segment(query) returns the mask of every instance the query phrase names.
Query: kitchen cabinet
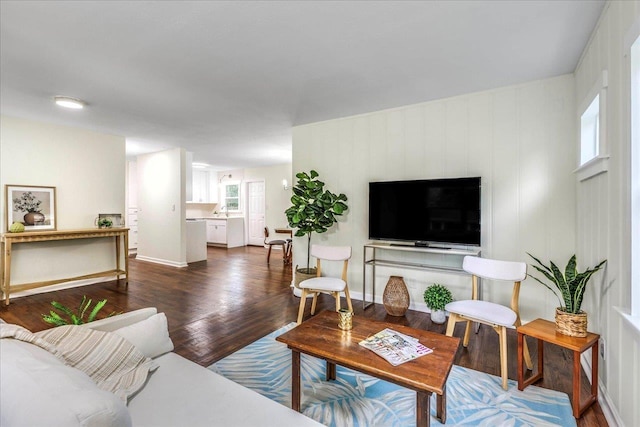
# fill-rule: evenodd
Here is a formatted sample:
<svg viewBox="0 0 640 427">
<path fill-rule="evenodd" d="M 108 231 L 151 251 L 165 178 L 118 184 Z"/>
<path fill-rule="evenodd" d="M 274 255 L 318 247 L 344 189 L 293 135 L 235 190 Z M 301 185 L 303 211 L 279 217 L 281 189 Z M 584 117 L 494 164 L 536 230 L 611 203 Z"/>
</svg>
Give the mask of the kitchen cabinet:
<svg viewBox="0 0 640 427">
<path fill-rule="evenodd" d="M 224 245 L 229 248 L 243 246 L 245 246 L 244 237 L 244 218 L 240 217 L 231 217 L 229 218 L 225 218 L 207 219 L 207 228 L 206 232 L 207 236 L 207 243 L 218 245 Z"/>
<path fill-rule="evenodd" d="M 130 253 L 135 253 L 137 249 L 138 245 L 138 225 L 137 208 L 129 207 L 128 210 L 127 221 L 126 223 L 129 227 L 129 238 L 128 240 L 129 246 L 128 248 Z"/>
<path fill-rule="evenodd" d="M 192 169 L 192 196 L 190 201 L 196 203 L 217 203 L 218 199 L 218 191 L 216 183 L 215 175 L 208 170 L 198 169 Z"/>
</svg>

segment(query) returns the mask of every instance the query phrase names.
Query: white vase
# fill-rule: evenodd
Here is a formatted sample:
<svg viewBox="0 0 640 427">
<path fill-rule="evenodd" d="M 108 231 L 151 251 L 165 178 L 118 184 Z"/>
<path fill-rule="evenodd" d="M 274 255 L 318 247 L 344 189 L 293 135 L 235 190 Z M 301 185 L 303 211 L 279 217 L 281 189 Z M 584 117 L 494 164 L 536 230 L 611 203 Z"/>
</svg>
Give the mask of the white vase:
<svg viewBox="0 0 640 427">
<path fill-rule="evenodd" d="M 444 310 L 434 310 L 436 311 L 431 311 L 431 320 L 432 322 L 437 324 L 441 324 L 445 323 L 446 319 L 446 314 Z"/>
</svg>

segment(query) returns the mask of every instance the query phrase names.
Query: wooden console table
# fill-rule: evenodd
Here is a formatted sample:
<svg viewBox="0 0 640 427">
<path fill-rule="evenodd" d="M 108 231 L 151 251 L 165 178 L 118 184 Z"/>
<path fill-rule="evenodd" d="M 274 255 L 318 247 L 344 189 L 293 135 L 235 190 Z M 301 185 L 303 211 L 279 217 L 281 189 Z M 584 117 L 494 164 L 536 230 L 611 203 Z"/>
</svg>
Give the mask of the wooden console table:
<svg viewBox="0 0 640 427">
<path fill-rule="evenodd" d="M 0 240 L 2 251 L 2 280 L 0 284 L 5 304 L 9 306 L 9 296 L 11 292 L 15 292 L 47 286 L 70 281 L 110 276 L 116 276 L 120 281 L 120 275 L 124 275 L 125 285 L 128 285 L 128 257 L 124 254 L 124 268 L 120 269 L 121 247 L 126 251 L 128 247 L 128 228 L 106 228 L 104 229 L 86 229 L 13 233 L 5 233 L 0 236 Z M 11 253 L 13 244 L 62 240 L 69 240 L 103 238 L 114 237 L 116 256 L 116 264 L 115 269 L 79 276 L 23 284 L 11 286 Z"/>
</svg>

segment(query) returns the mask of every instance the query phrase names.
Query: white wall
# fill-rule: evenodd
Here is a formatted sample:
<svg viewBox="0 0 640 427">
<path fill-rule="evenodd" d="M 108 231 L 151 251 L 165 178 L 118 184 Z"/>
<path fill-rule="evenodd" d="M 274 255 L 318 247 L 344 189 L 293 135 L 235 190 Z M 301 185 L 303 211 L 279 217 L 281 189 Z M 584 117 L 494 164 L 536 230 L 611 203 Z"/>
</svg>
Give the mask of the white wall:
<svg viewBox="0 0 640 427">
<path fill-rule="evenodd" d="M 186 267 L 186 217 L 185 212 L 186 182 L 185 171 L 186 153 L 184 149 L 177 148 L 168 150 L 137 156 L 138 244 L 137 259 L 179 267 Z"/>
<path fill-rule="evenodd" d="M 612 405 L 610 409 L 618 425 L 635 426 L 640 424 L 640 331 L 632 327 L 614 307 L 621 307 L 623 311 L 629 312 L 631 303 L 630 202 L 630 85 L 629 60 L 624 49 L 625 41 L 632 25 L 640 19 L 640 1 L 615 1 L 608 4 L 576 70 L 576 100 L 579 104 L 606 69 L 608 73 L 606 136 L 610 153 L 609 171 L 578 183 L 577 200 L 577 248 L 578 259 L 583 266 L 592 266 L 599 260 L 608 259 L 606 275 L 600 275 L 595 283 L 586 291 L 584 308 L 589 314 L 589 330 L 600 333 L 606 343 L 606 358 L 600 359 L 599 374 L 602 394 L 607 400 L 602 408 L 607 411 L 607 401 Z"/>
<path fill-rule="evenodd" d="M 526 251 L 545 259 L 568 259 L 575 249 L 575 182 L 571 171 L 575 167 L 574 80 L 572 74 L 560 77 L 415 105 L 296 127 L 293 131 L 293 171 L 316 169 L 331 191 L 348 195 L 349 212 L 327 234 L 313 235 L 312 242 L 352 245 L 354 252 L 349 271 L 350 288 L 355 296 L 361 294 L 363 261 L 361 248 L 368 239 L 368 181 L 470 176 L 482 176 L 482 256 L 508 260 L 528 261 Z M 459 276 L 390 268 L 378 268 L 378 301 L 390 274 L 404 276 L 410 291 L 413 307 L 424 308 L 422 293 L 430 283 L 439 282 L 450 286 L 457 299 L 470 296 L 469 279 Z M 521 310 L 524 321 L 540 317 L 552 320 L 557 301 L 550 291 L 530 279 L 524 283 L 521 293 Z M 306 238 L 297 238 L 294 247 L 294 264 L 303 264 L 306 257 Z M 510 290 L 486 287 L 486 296 L 509 304 Z"/>
<path fill-rule="evenodd" d="M 56 226 L 58 230 L 89 228 L 94 228 L 94 221 L 99 213 L 125 213 L 125 138 L 116 136 L 100 134 L 80 129 L 3 116 L 0 119 L 0 181 L 3 196 L 0 205 L 0 222 L 4 233 L 6 226 L 5 185 L 56 186 L 57 210 Z M 13 246 L 12 283 L 17 284 L 88 274 L 113 269 L 115 265 L 115 254 L 112 239 L 94 239 L 90 242 L 69 241 L 34 243 Z"/>
</svg>

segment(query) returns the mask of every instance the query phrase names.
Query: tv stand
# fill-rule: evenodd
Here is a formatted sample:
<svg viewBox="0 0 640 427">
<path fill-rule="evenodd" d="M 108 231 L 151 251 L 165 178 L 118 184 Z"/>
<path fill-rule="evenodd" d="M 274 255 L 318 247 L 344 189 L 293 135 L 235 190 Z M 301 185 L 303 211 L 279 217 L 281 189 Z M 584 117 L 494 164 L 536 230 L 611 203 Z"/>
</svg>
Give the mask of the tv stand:
<svg viewBox="0 0 640 427">
<path fill-rule="evenodd" d="M 376 266 L 392 267 L 398 269 L 409 269 L 424 270 L 450 273 L 457 274 L 468 274 L 462 268 L 462 259 L 466 256 L 481 256 L 481 248 L 462 249 L 434 247 L 392 243 L 369 243 L 364 245 L 363 262 L 364 260 L 362 294 L 363 306 L 364 310 L 375 302 L 375 298 Z M 449 257 L 453 260 L 458 261 L 449 265 L 437 264 L 426 260 L 423 262 L 409 262 L 391 259 L 384 259 L 379 257 L 379 253 L 390 252 L 404 252 L 443 255 Z M 367 266 L 372 266 L 372 301 L 367 303 L 366 299 Z M 372 255 L 367 259 L 368 252 Z M 479 298 L 481 298 L 481 287 L 480 292 Z"/>
</svg>

